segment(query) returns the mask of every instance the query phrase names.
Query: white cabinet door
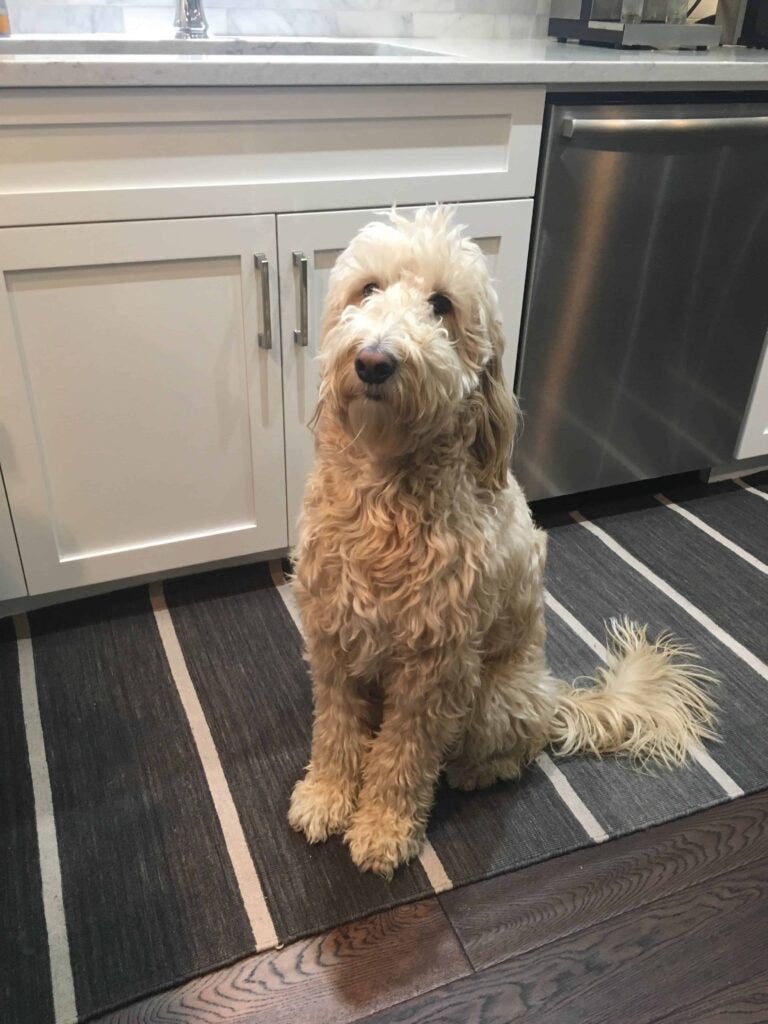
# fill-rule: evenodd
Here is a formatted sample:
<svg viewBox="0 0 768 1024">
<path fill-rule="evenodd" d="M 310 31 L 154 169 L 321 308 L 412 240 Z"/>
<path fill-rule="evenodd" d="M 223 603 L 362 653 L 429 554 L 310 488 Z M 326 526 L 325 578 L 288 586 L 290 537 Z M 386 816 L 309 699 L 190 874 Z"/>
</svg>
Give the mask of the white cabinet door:
<svg viewBox="0 0 768 1024">
<path fill-rule="evenodd" d="M 369 209 L 349 211 L 278 215 L 278 234 L 281 292 L 281 323 L 283 343 L 283 374 L 289 535 L 290 543 L 296 543 L 295 524 L 300 509 L 304 484 L 313 461 L 313 442 L 308 426 L 314 412 L 318 383 L 317 346 L 323 305 L 329 274 L 337 256 L 359 229 L 381 212 Z M 520 200 L 459 204 L 456 221 L 466 225 L 488 259 L 491 271 L 497 283 L 507 342 L 504 363 L 507 379 L 511 387 L 514 376 L 531 224 L 533 200 Z M 307 261 L 308 315 L 308 345 L 304 348 L 294 342 L 294 333 L 301 325 L 301 271 L 294 263 L 293 252 L 301 252 Z"/>
<path fill-rule="evenodd" d="M 3 229 L 0 233 L 0 398 L 5 429 L 0 437 L 0 456 L 30 593 L 37 593 L 282 547 L 286 544 L 282 404 L 274 216 L 254 216 Z M 271 289 L 262 286 L 256 255 L 265 255 L 272 275 L 270 319 L 275 331 L 272 349 L 265 348 L 265 302 Z"/>
<path fill-rule="evenodd" d="M 745 459 L 768 454 L 768 336 L 767 334 L 761 361 L 758 365 L 755 379 L 735 455 L 737 459 Z"/>
<path fill-rule="evenodd" d="M 25 596 L 27 591 L 18 551 L 14 530 L 2 480 L 0 473 L 0 601 Z"/>
</svg>

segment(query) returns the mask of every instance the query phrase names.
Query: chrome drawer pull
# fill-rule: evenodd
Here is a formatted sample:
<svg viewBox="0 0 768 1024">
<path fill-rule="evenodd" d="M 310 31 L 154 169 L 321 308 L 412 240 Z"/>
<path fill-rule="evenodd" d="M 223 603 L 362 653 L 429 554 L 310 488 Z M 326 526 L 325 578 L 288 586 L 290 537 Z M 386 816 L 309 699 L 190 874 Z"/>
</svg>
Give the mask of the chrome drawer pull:
<svg viewBox="0 0 768 1024">
<path fill-rule="evenodd" d="M 272 348 L 271 308 L 270 297 L 269 264 L 267 257 L 263 254 L 255 254 L 255 262 L 260 284 L 262 311 L 263 332 L 258 332 L 258 344 L 260 348 L 267 350 Z"/>
<path fill-rule="evenodd" d="M 294 330 L 294 343 L 302 347 L 307 347 L 309 342 L 308 335 L 308 260 L 301 251 L 293 251 L 293 265 L 299 272 L 299 283 L 298 287 L 300 328 Z"/>
</svg>

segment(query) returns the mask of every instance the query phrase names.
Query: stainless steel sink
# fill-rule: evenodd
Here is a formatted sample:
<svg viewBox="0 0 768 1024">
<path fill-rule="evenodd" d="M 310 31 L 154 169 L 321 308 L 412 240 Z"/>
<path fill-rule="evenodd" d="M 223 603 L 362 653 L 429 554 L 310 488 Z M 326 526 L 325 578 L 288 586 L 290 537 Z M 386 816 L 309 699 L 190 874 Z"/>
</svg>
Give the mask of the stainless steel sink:
<svg viewBox="0 0 768 1024">
<path fill-rule="evenodd" d="M 224 37 L 198 40 L 174 39 L 157 40 L 116 37 L 111 38 L 62 36 L 58 37 L 11 36 L 0 40 L 0 55 L 136 55 L 183 55 L 187 54 L 259 57 L 404 57 L 418 55 L 431 55 L 431 51 L 405 45 L 381 42 L 374 39 L 358 39 L 279 37 Z"/>
</svg>

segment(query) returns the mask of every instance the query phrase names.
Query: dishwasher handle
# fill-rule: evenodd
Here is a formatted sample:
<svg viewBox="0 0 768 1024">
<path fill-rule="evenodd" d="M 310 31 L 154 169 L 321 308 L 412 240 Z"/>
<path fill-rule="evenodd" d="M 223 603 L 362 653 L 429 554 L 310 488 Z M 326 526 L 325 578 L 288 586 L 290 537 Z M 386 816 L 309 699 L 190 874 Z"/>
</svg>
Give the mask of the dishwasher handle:
<svg viewBox="0 0 768 1024">
<path fill-rule="evenodd" d="M 740 133 L 750 133 L 768 130 L 768 116 L 724 116 L 719 117 L 651 118 L 580 118 L 564 117 L 561 126 L 561 136 L 569 139 L 578 134 L 603 136 L 610 134 L 637 135 L 646 136 L 662 132 L 680 134 L 706 134 L 717 131 L 736 131 Z"/>
</svg>

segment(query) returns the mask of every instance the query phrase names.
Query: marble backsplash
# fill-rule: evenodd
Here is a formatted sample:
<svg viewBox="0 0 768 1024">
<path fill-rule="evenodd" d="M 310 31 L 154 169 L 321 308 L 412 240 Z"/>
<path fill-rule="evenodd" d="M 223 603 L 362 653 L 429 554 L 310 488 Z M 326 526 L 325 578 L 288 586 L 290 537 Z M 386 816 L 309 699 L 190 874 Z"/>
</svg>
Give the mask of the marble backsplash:
<svg viewBox="0 0 768 1024">
<path fill-rule="evenodd" d="M 351 37 L 374 36 L 417 38 L 444 36 L 522 38 L 545 36 L 550 0 L 204 0 L 210 35 L 299 35 Z M 7 0 L 13 33 L 125 33 L 132 36 L 166 37 L 172 34 L 175 0 L 91 0 L 87 2 L 59 0 Z"/>
</svg>

